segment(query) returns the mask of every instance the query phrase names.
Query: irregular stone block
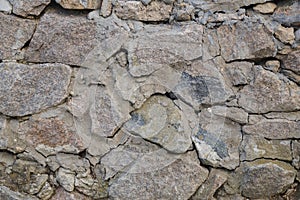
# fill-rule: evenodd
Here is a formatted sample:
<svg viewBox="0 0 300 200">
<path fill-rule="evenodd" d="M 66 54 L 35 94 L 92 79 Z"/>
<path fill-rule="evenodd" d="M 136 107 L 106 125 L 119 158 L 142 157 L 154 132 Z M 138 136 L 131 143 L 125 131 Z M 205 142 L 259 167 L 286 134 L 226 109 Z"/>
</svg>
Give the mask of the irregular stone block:
<svg viewBox="0 0 300 200">
<path fill-rule="evenodd" d="M 276 60 L 270 60 L 266 62 L 265 65 L 265 69 L 270 70 L 273 72 L 275 72 L 275 73 L 279 71 L 280 65 L 280 61 Z"/>
<path fill-rule="evenodd" d="M 239 105 L 247 111 L 251 113 L 264 113 L 272 111 L 282 111 L 286 112 L 295 110 L 300 109 L 300 90 L 298 86 L 294 83 L 290 81 L 284 81 L 277 75 L 264 69 L 257 65 L 254 69 L 255 76 L 255 80 L 241 90 L 239 94 L 238 101 Z"/>
<path fill-rule="evenodd" d="M 295 39 L 294 30 L 293 28 L 286 28 L 280 25 L 279 25 L 276 30 L 275 33 L 275 37 L 279 39 L 280 41 L 284 43 L 293 44 Z"/>
<path fill-rule="evenodd" d="M 233 63 L 223 65 L 225 66 L 225 72 L 228 76 L 233 86 L 246 85 L 250 83 L 254 78 L 254 74 L 252 70 L 253 68 L 253 64 L 249 62 L 231 62 Z"/>
<path fill-rule="evenodd" d="M 71 154 L 58 153 L 56 156 L 57 161 L 61 167 L 65 168 L 77 173 L 82 173 L 86 172 L 90 170 L 90 165 L 89 161 L 85 158 L 81 158 L 80 156 Z"/>
<path fill-rule="evenodd" d="M 212 59 L 217 56 L 220 55 L 220 46 L 218 38 L 217 31 L 214 29 L 204 29 L 203 42 L 203 46 L 202 59 L 205 63 L 208 60 Z"/>
<path fill-rule="evenodd" d="M 242 109 L 234 107 L 216 106 L 212 106 L 209 111 L 213 114 L 215 115 L 224 117 L 236 122 L 243 124 L 249 123 L 248 122 L 248 113 L 247 113 Z"/>
<path fill-rule="evenodd" d="M 283 64 L 282 68 L 293 71 L 295 73 L 299 75 L 300 75 L 300 50 L 295 50 L 297 51 L 294 51 L 290 53 L 283 59 L 282 60 Z"/>
<path fill-rule="evenodd" d="M 280 23 L 285 26 L 300 26 L 300 17 L 299 13 L 300 5 L 298 1 L 290 0 L 285 1 L 279 2 L 278 7 L 272 16 L 274 20 L 278 21 Z"/>
<path fill-rule="evenodd" d="M 264 137 L 252 135 L 243 135 L 243 140 L 241 144 L 241 152 L 240 157 L 241 161 L 248 160 L 254 160 L 258 158 L 267 158 L 283 160 L 290 161 L 292 160 L 291 150 L 290 145 L 291 147 L 291 141 L 289 140 L 270 140 L 264 139 Z"/>
<path fill-rule="evenodd" d="M 0 31 L 1 29 L 0 36 L 1 40 L 0 53 L 0 60 L 13 60 L 18 58 L 18 59 L 22 58 L 21 52 L 21 48 L 22 49 L 26 43 L 26 42 L 30 40 L 34 32 L 35 28 L 35 22 L 34 20 L 22 19 L 12 15 L 7 15 L 0 12 Z"/>
<path fill-rule="evenodd" d="M 68 9 L 96 9 L 100 8 L 101 2 L 101 0 L 68 0 L 57 0 L 55 1 L 63 7 L 63 8 Z"/>
<path fill-rule="evenodd" d="M 250 198 L 261 198 L 273 196 L 281 193 L 285 191 L 294 181 L 296 174 L 296 170 L 290 165 L 284 162 L 278 161 L 260 159 L 252 162 L 243 162 L 241 165 L 241 169 L 243 173 L 241 181 L 241 190 L 243 195 Z"/>
<path fill-rule="evenodd" d="M 162 1 L 154 1 L 150 2 L 150 4 L 146 6 L 140 1 L 123 0 L 119 0 L 115 3 L 114 10 L 115 14 L 120 18 L 123 19 L 128 20 L 126 19 L 145 21 L 167 21 L 169 18 L 171 14 L 173 6 L 165 3 Z"/>
<path fill-rule="evenodd" d="M 27 65 L 9 62 L 11 63 L 0 63 L 0 86 L 1 90 L 0 95 L 0 112 L 6 115 L 13 116 L 23 116 L 35 113 L 60 103 L 68 94 L 67 92 L 71 77 L 71 70 L 68 66 L 61 64 L 47 64 Z"/>
<path fill-rule="evenodd" d="M 299 132 L 300 126 L 300 122 L 288 121 L 289 120 L 279 119 L 271 119 L 269 120 L 262 120 L 255 124 L 251 125 L 247 125 L 243 126 L 243 131 L 248 134 L 255 135 L 259 135 L 266 138 L 271 139 L 285 139 L 300 138 L 300 134 Z"/>
<path fill-rule="evenodd" d="M 25 200 L 23 199 L 32 200 L 37 200 L 39 199 L 33 196 L 29 195 L 28 195 L 13 191 L 7 187 L 3 186 L 0 186 L 0 195 L 1 199 L 14 200 Z"/>
<path fill-rule="evenodd" d="M 246 20 L 237 22 L 233 25 L 224 25 L 218 28 L 217 31 L 219 39 L 219 43 L 221 47 L 221 56 L 227 61 L 239 60 L 246 59 L 255 59 L 274 56 L 276 53 L 276 46 L 271 33 L 264 25 L 257 22 L 253 22 Z"/>
<path fill-rule="evenodd" d="M 293 165 L 296 169 L 300 169 L 300 142 L 298 141 L 292 141 L 292 149 L 293 161 Z"/>
<path fill-rule="evenodd" d="M 211 166 L 216 167 L 223 167 L 229 169 L 235 169 L 239 164 L 239 148 L 242 137 L 241 128 L 239 124 L 223 117 L 218 116 L 213 114 L 208 111 L 210 109 L 202 110 L 202 111 L 199 117 L 199 131 L 195 134 L 192 137 L 198 152 L 199 159 L 204 163 Z"/>
<path fill-rule="evenodd" d="M 9 13 L 12 11 L 12 6 L 9 1 L 10 0 L 0 0 L 0 11 L 3 11 Z"/>
<path fill-rule="evenodd" d="M 54 192 L 54 190 L 48 182 L 46 182 L 40 191 L 37 195 L 40 199 L 46 199 L 44 200 L 50 199 Z"/>
<path fill-rule="evenodd" d="M 146 168 L 148 170 L 144 172 L 142 171 L 139 173 L 131 173 L 126 172 L 121 174 L 121 176 L 111 181 L 110 192 L 111 197 L 115 199 L 123 198 L 130 199 L 137 199 L 142 196 L 144 200 L 157 199 L 189 199 L 202 183 L 204 182 L 208 175 L 208 170 L 200 166 L 199 160 L 197 160 L 195 151 L 189 152 L 179 157 L 171 163 L 163 168 L 151 170 L 152 169 Z M 159 157 L 153 157 L 153 158 L 147 162 L 151 165 L 157 163 Z"/>
<path fill-rule="evenodd" d="M 45 8 L 51 1 L 52 0 L 25 0 L 27 1 L 21 0 L 9 0 L 12 5 L 14 14 L 19 15 L 23 17 L 32 16 L 39 16 L 41 13 Z"/>
<path fill-rule="evenodd" d="M 269 119 L 284 119 L 292 121 L 300 121 L 300 112 L 298 111 L 294 111 L 296 112 L 272 112 L 265 114 L 265 117 Z"/>
<path fill-rule="evenodd" d="M 75 186 L 74 187 L 75 181 L 75 172 L 73 172 L 69 170 L 63 168 L 59 168 L 58 173 L 57 171 L 56 179 L 58 182 L 66 191 L 71 192 L 73 191 Z"/>
<path fill-rule="evenodd" d="M 102 0 L 101 8 L 100 11 L 100 15 L 104 17 L 109 17 L 107 16 L 111 15 L 112 11 L 112 0 Z"/>
<path fill-rule="evenodd" d="M 84 177 L 80 177 L 77 175 L 75 179 L 75 183 L 76 189 L 77 190 L 81 193 L 82 193 L 92 198 L 93 199 L 102 199 L 107 197 L 108 195 L 108 184 L 102 180 L 93 179 L 91 175 L 86 176 L 86 174 Z"/>
<path fill-rule="evenodd" d="M 269 14 L 273 13 L 277 6 L 275 3 L 269 2 L 268 3 L 260 4 L 257 5 L 253 7 L 253 10 L 257 11 L 263 14 Z"/>
<path fill-rule="evenodd" d="M 175 105 L 169 98 L 162 96 L 153 96 L 145 102 L 141 108 L 131 113 L 131 119 L 125 125 L 125 129 L 129 132 L 135 135 L 138 135 L 144 138 L 160 145 L 169 151 L 176 153 L 183 153 L 188 150 L 192 143 L 190 137 L 191 131 L 187 123 L 186 118 L 183 114 Z"/>
<path fill-rule="evenodd" d="M 90 200 L 92 199 L 78 192 L 74 192 L 76 191 L 70 193 L 64 190 L 64 189 L 60 187 L 55 190 L 55 194 L 51 197 L 51 200 L 60 200 L 64 199 L 73 200 Z"/>
</svg>

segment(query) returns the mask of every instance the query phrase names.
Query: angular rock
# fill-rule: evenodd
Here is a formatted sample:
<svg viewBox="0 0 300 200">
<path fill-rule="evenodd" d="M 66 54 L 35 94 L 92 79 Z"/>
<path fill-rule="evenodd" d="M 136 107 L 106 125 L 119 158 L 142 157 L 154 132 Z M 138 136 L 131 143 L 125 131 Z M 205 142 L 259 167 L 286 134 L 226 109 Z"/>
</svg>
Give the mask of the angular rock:
<svg viewBox="0 0 300 200">
<path fill-rule="evenodd" d="M 300 29 L 299 29 L 295 31 L 295 40 L 296 42 L 300 42 Z"/>
<path fill-rule="evenodd" d="M 230 61 L 244 59 L 257 59 L 267 57 L 271 57 L 275 55 L 276 51 L 276 47 L 271 33 L 264 25 L 257 22 L 253 22 L 248 20 L 242 22 L 238 22 L 233 25 L 224 25 L 217 29 L 219 39 L 219 43 L 221 47 L 221 55 L 226 61 Z"/>
<path fill-rule="evenodd" d="M 229 64 L 226 64 L 225 67 L 225 72 L 228 76 L 233 86 L 246 85 L 250 83 L 253 80 L 254 76 L 252 69 L 253 69 L 253 64 L 249 62 L 233 62 Z"/>
<path fill-rule="evenodd" d="M 269 119 L 284 119 L 292 121 L 300 121 L 300 112 L 298 111 L 294 111 L 296 112 L 272 112 L 265 114 L 265 117 Z"/>
<path fill-rule="evenodd" d="M 289 70 L 282 70 L 281 73 L 285 75 L 288 79 L 294 82 L 299 85 L 300 85 L 300 75 L 297 74 Z"/>
<path fill-rule="evenodd" d="M 300 168 L 300 143 L 297 139 L 297 141 L 292 141 L 292 148 L 293 162 L 293 166 L 297 169 L 299 170 Z"/>
<path fill-rule="evenodd" d="M 277 6 L 276 4 L 271 2 L 266 2 L 268 3 L 260 4 L 259 4 L 253 7 L 253 10 L 257 11 L 263 14 L 269 14 L 273 13 Z"/>
<path fill-rule="evenodd" d="M 266 62 L 265 65 L 265 69 L 270 70 L 273 72 L 275 72 L 275 73 L 279 71 L 280 65 L 280 61 L 276 60 L 270 60 Z"/>
<path fill-rule="evenodd" d="M 275 33 L 275 37 L 279 39 L 280 41 L 284 43 L 293 44 L 295 39 L 294 30 L 293 28 L 286 28 L 280 25 L 279 25 L 276 30 Z"/>
<path fill-rule="evenodd" d="M 10 190 L 9 188 L 4 186 L 0 186 L 0 198 L 3 200 L 25 200 L 23 199 L 32 200 L 37 200 L 39 199 L 33 196 L 24 194 Z"/>
<path fill-rule="evenodd" d="M 68 66 L 61 64 L 47 64 L 27 65 L 9 62 L 11 63 L 1 63 L 0 66 L 0 105 L 0 112 L 6 115 L 13 116 L 22 116 L 32 114 L 58 104 L 68 96 L 67 92 L 71 76 L 71 70 Z"/>
<path fill-rule="evenodd" d="M 169 98 L 162 96 L 152 96 L 147 100 L 139 110 L 134 111 L 131 115 L 131 119 L 125 125 L 125 129 L 129 132 L 135 135 L 138 135 L 144 138 L 160 145 L 169 151 L 176 153 L 183 153 L 188 150 L 192 143 L 190 138 L 191 132 L 187 123 L 186 118 L 183 114 Z"/>
<path fill-rule="evenodd" d="M 51 198 L 51 200 L 60 200 L 64 199 L 69 200 L 90 200 L 92 199 L 80 193 L 73 191 L 75 192 L 70 193 L 64 190 L 63 188 L 59 187 L 60 188 L 56 189 L 55 193 Z"/>
<path fill-rule="evenodd" d="M 12 6 L 9 1 L 10 0 L 0 0 L 0 11 L 3 11 L 9 13 L 12 11 Z"/>
<path fill-rule="evenodd" d="M 75 172 L 73 172 L 69 170 L 63 168 L 59 168 L 58 172 L 57 173 L 56 179 L 58 182 L 66 191 L 71 192 L 73 191 L 75 186 L 74 187 L 75 181 Z"/>
<path fill-rule="evenodd" d="M 214 29 L 204 29 L 203 41 L 202 54 L 202 59 L 205 63 L 208 60 L 212 59 L 217 56 L 220 55 L 220 46 L 218 38 L 217 31 Z"/>
<path fill-rule="evenodd" d="M 19 15 L 23 17 L 32 16 L 39 16 L 41 13 L 45 8 L 51 1 L 52 0 L 25 0 L 27 1 L 19 0 L 9 0 L 9 1 L 12 5 L 14 14 Z"/>
<path fill-rule="evenodd" d="M 299 2 L 298 2 L 294 0 L 289 0 L 285 1 L 279 2 L 278 7 L 272 16 L 274 20 L 278 21 L 280 23 L 285 26 L 294 26 L 299 27 L 300 25 L 300 18 L 299 11 L 300 7 Z"/>
<path fill-rule="evenodd" d="M 213 114 L 209 112 L 209 108 L 201 112 L 199 119 L 199 125 L 198 132 L 192 136 L 193 141 L 195 144 L 198 154 L 200 160 L 204 163 L 211 166 L 216 167 L 223 167 L 229 169 L 235 169 L 239 164 L 239 148 L 242 137 L 241 128 L 239 124 L 223 117 L 218 116 Z"/>
<path fill-rule="evenodd" d="M 252 162 L 242 162 L 241 167 L 243 174 L 241 181 L 241 190 L 243 195 L 250 198 L 261 198 L 273 196 L 281 193 L 285 191 L 294 181 L 296 174 L 296 170 L 290 165 L 284 162 L 278 161 L 260 159 Z M 259 174 L 261 176 L 256 176 Z"/>
<path fill-rule="evenodd" d="M 46 200 L 50 199 L 54 192 L 54 190 L 48 182 L 46 182 L 40 191 L 37 195 L 40 199 Z"/>
<path fill-rule="evenodd" d="M 81 158 L 80 156 L 76 155 L 60 153 L 56 155 L 56 157 L 57 161 L 61 167 L 65 168 L 77 173 L 77 174 L 80 173 L 88 172 L 90 169 L 90 165 L 89 161 L 85 158 Z"/>
<path fill-rule="evenodd" d="M 175 4 L 175 6 L 173 10 L 173 13 L 171 13 L 175 16 L 175 20 L 180 21 L 187 21 L 191 20 L 192 16 L 193 18 L 194 10 L 195 10 L 193 6 L 189 4 L 185 3 L 181 3 L 179 4 Z"/>
<path fill-rule="evenodd" d="M 283 61 L 283 65 L 282 68 L 292 71 L 298 75 L 300 75 L 300 50 L 295 50 L 297 51 L 294 51 L 288 54 L 282 61 Z"/>
<path fill-rule="evenodd" d="M 214 106 L 210 108 L 210 112 L 215 115 L 224 117 L 236 122 L 243 124 L 249 123 L 248 122 L 248 113 L 247 113 L 242 109 L 234 107 L 216 106 Z"/>
<path fill-rule="evenodd" d="M 36 174 L 38 175 L 31 176 L 30 188 L 28 192 L 31 194 L 37 194 L 43 187 L 48 179 L 48 174 Z"/>
<path fill-rule="evenodd" d="M 217 190 L 225 183 L 227 179 L 227 175 L 224 171 L 216 169 L 212 169 L 210 172 L 208 177 L 206 181 L 204 182 L 193 196 L 191 199 L 194 200 L 205 200 L 209 199 L 212 200 L 216 200 L 216 198 L 214 198 L 214 196 Z"/>
<path fill-rule="evenodd" d="M 172 5 L 167 4 L 162 1 L 158 1 L 158 0 L 150 2 L 150 4 L 146 6 L 140 1 L 124 0 L 119 0 L 115 3 L 114 7 L 114 11 L 117 16 L 122 19 L 126 20 L 131 19 L 131 20 L 148 21 L 167 21 L 169 18 L 171 14 L 172 10 Z"/>
<path fill-rule="evenodd" d="M 100 15 L 104 17 L 107 17 L 111 15 L 112 11 L 112 0 L 102 0 L 101 8 L 100 11 Z"/>
<path fill-rule="evenodd" d="M 208 175 L 208 170 L 200 166 L 199 160 L 197 160 L 197 156 L 195 152 L 189 152 L 179 157 L 171 163 L 163 168 L 151 170 L 152 171 L 147 170 L 146 172 L 134 173 L 124 173 L 119 177 L 111 181 L 110 192 L 111 197 L 115 199 L 123 198 L 130 199 L 136 199 L 142 196 L 144 200 L 153 199 L 189 199 L 197 189 L 204 181 Z M 155 158 L 151 160 L 150 165 L 155 163 L 157 159 Z"/>
<path fill-rule="evenodd" d="M 100 8 L 101 4 L 101 0 L 84 0 L 86 1 L 78 0 L 57 0 L 55 1 L 63 7 L 63 8 L 68 9 L 96 9 Z"/>
<path fill-rule="evenodd" d="M 283 160 L 287 161 L 291 161 L 292 159 L 291 150 L 290 145 L 291 147 L 291 141 L 289 140 L 270 140 L 264 139 L 264 137 L 252 135 L 243 135 L 243 140 L 241 144 L 241 152 L 240 157 L 241 161 L 250 160 L 254 160 L 258 158 L 266 158 Z"/>
<path fill-rule="evenodd" d="M 0 164 L 5 166 L 9 166 L 13 164 L 16 158 L 16 156 L 10 153 L 6 152 L 0 152 Z"/>
<path fill-rule="evenodd" d="M 20 59 L 22 58 L 21 51 L 24 46 L 26 42 L 30 40 L 34 32 L 35 28 L 36 25 L 34 20 L 22 19 L 12 15 L 7 15 L 0 12 L 0 31 L 1 29 L 0 36 L 1 40 L 0 53 L 0 60 L 11 60 Z"/>
<path fill-rule="evenodd" d="M 279 76 L 273 73 L 266 70 L 259 66 L 254 67 L 255 80 L 241 90 L 239 95 L 238 100 L 239 105 L 247 111 L 251 113 L 264 113 L 272 111 L 292 111 L 296 110 L 300 108 L 300 90 L 298 86 L 294 83 L 289 81 L 284 80 Z"/>
<path fill-rule="evenodd" d="M 290 121 L 282 119 L 272 119 L 268 120 L 262 120 L 255 124 L 251 125 L 247 125 L 243 126 L 243 131 L 248 134 L 254 135 L 258 135 L 269 139 L 291 139 L 296 138 L 296 139 L 300 138 L 299 127 L 300 129 L 300 122 L 298 121 L 299 122 Z"/>
</svg>

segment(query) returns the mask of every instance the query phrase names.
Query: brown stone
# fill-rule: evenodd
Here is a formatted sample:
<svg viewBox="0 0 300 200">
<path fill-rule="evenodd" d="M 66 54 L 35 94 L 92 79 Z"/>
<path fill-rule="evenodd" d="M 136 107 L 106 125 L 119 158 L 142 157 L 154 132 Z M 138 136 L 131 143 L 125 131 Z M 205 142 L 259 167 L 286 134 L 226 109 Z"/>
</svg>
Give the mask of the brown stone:
<svg viewBox="0 0 300 200">
<path fill-rule="evenodd" d="M 86 1 L 78 0 L 57 0 L 55 1 L 63 7 L 63 8 L 68 9 L 96 9 L 100 8 L 101 2 L 101 0 L 84 0 Z"/>
<path fill-rule="evenodd" d="M 277 37 L 280 41 L 284 43 L 293 44 L 294 40 L 295 40 L 294 29 L 292 28 L 286 28 L 280 25 L 279 25 L 276 30 L 275 33 L 275 37 Z"/>
<path fill-rule="evenodd" d="M 51 1 L 52 0 L 25 0 L 27 1 L 21 0 L 9 0 L 12 5 L 14 14 L 19 15 L 24 17 L 33 16 L 39 16 L 40 14 Z"/>
<path fill-rule="evenodd" d="M 260 4 L 257 5 L 253 7 L 254 10 L 259 12 L 263 14 L 269 14 L 273 13 L 277 6 L 275 3 L 269 2 L 268 3 Z"/>
</svg>

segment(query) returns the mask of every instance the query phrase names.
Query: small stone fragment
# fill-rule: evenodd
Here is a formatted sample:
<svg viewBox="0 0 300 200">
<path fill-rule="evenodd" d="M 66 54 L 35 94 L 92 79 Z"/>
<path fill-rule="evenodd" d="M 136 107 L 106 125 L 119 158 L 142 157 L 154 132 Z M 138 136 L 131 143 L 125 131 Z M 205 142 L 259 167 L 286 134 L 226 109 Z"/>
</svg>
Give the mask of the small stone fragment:
<svg viewBox="0 0 300 200">
<path fill-rule="evenodd" d="M 248 113 L 246 112 L 242 109 L 234 107 L 216 106 L 214 106 L 210 108 L 212 114 L 213 113 L 215 115 L 224 117 L 236 122 L 243 124 L 249 123 L 248 122 Z"/>
<path fill-rule="evenodd" d="M 275 37 L 279 39 L 280 41 L 284 43 L 293 44 L 295 39 L 294 30 L 292 27 L 288 28 L 282 27 L 284 26 L 279 25 L 276 30 L 275 33 Z"/>
<path fill-rule="evenodd" d="M 285 191 L 294 181 L 296 174 L 296 170 L 290 165 L 284 162 L 278 161 L 260 159 L 252 162 L 243 162 L 241 165 L 241 169 L 243 173 L 241 181 L 241 190 L 243 195 L 250 198 L 261 198 L 273 196 L 281 193 Z"/>
<path fill-rule="evenodd" d="M 163 1 L 154 0 L 156 1 L 151 1 L 149 5 L 145 6 L 141 1 L 135 1 L 119 0 L 114 7 L 114 11 L 116 15 L 120 18 L 125 20 L 127 19 L 145 21 L 164 21 L 168 20 L 171 14 L 172 10 L 172 5 L 165 4 Z"/>
<path fill-rule="evenodd" d="M 71 71 L 70 67 L 62 64 L 45 64 L 27 65 L 9 62 L 0 64 L 0 103 L 0 112 L 10 116 L 23 116 L 35 113 L 60 103 L 63 99 L 67 97 L 67 92 L 71 77 Z"/>
<path fill-rule="evenodd" d="M 12 11 L 12 6 L 9 1 L 10 0 L 0 0 L 0 11 L 6 12 L 9 13 Z"/>
<path fill-rule="evenodd" d="M 93 179 L 90 174 L 85 177 L 78 177 L 78 174 L 75 179 L 75 186 L 78 191 L 90 197 L 92 197 L 92 199 L 102 199 L 107 197 L 108 195 L 108 184 L 102 180 L 98 179 Z"/>
<path fill-rule="evenodd" d="M 42 188 L 45 184 L 48 179 L 48 174 L 36 174 L 38 175 L 31 176 L 30 188 L 28 192 L 31 194 L 37 194 Z"/>
<path fill-rule="evenodd" d="M 102 0 L 101 8 L 100 11 L 100 15 L 104 17 L 107 17 L 111 15 L 112 11 L 112 0 Z"/>
<path fill-rule="evenodd" d="M 37 195 L 40 199 L 45 200 L 46 200 L 50 199 L 54 192 L 54 190 L 48 182 L 46 182 L 43 187 Z"/>
<path fill-rule="evenodd" d="M 268 3 L 260 4 L 257 5 L 253 7 L 254 10 L 259 12 L 263 14 L 269 14 L 273 13 L 277 6 L 275 3 L 269 2 Z"/>
<path fill-rule="evenodd" d="M 254 160 L 258 158 L 266 158 L 283 160 L 290 161 L 292 160 L 291 149 L 290 150 L 291 141 L 289 140 L 270 140 L 264 139 L 264 137 L 252 135 L 243 135 L 243 140 L 241 144 L 241 153 L 240 157 L 241 161 L 248 160 Z"/>
<path fill-rule="evenodd" d="M 273 72 L 275 72 L 275 73 L 279 71 L 280 65 L 280 61 L 276 60 L 270 60 L 266 62 L 265 65 L 265 69 L 270 70 Z"/>
<path fill-rule="evenodd" d="M 70 193 L 64 190 L 64 189 L 60 187 L 55 190 L 55 194 L 51 197 L 51 200 L 64 200 L 62 199 L 67 200 L 92 200 L 91 198 L 84 195 L 78 192 L 74 191 Z"/>
<path fill-rule="evenodd" d="M 89 161 L 85 158 L 81 158 L 80 156 L 71 154 L 58 153 L 56 156 L 57 161 L 63 168 L 68 169 L 74 172 L 78 173 L 82 173 L 86 172 L 90 170 L 90 165 Z"/>
<path fill-rule="evenodd" d="M 57 0 L 55 1 L 63 7 L 63 8 L 68 9 L 96 9 L 100 8 L 101 2 L 101 0 L 83 0 L 85 1 L 79 0 Z"/>
<path fill-rule="evenodd" d="M 40 14 L 51 1 L 52 0 L 25 0 L 27 1 L 21 0 L 9 0 L 12 5 L 14 14 L 19 15 L 23 17 L 34 16 L 39 16 Z"/>
<path fill-rule="evenodd" d="M 63 168 L 59 168 L 56 178 L 58 183 L 63 187 L 66 191 L 71 192 L 74 190 L 75 176 L 75 172 L 73 172 L 69 170 Z"/>
</svg>

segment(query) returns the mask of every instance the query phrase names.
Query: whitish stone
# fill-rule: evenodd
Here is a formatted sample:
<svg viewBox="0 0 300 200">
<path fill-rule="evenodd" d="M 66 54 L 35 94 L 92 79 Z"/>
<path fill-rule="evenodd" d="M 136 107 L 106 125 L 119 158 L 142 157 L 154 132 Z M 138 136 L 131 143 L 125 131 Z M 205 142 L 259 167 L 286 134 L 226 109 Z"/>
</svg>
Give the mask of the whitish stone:
<svg viewBox="0 0 300 200">
<path fill-rule="evenodd" d="M 216 198 L 214 196 L 217 190 L 226 182 L 227 178 L 227 173 L 224 171 L 217 169 L 212 169 L 210 172 L 208 177 L 206 181 L 204 182 L 193 196 L 191 199 L 194 200 L 216 200 Z"/>
<path fill-rule="evenodd" d="M 243 162 L 241 165 L 241 169 L 243 173 L 241 181 L 241 190 L 243 195 L 250 198 L 261 198 L 273 196 L 280 193 L 284 192 L 294 181 L 296 174 L 296 170 L 290 165 L 284 162 L 278 161 L 260 159 L 252 162 Z"/>
<path fill-rule="evenodd" d="M 276 60 L 270 60 L 266 62 L 265 65 L 265 69 L 270 70 L 273 72 L 275 72 L 275 73 L 279 71 L 280 65 L 280 61 Z"/>
<path fill-rule="evenodd" d="M 96 9 L 100 8 L 101 2 L 101 0 L 83 0 L 85 1 L 79 0 L 57 0 L 55 1 L 63 7 L 63 8 L 68 9 Z"/>
<path fill-rule="evenodd" d="M 110 182 L 110 196 L 115 199 L 136 199 L 141 197 L 142 194 L 144 200 L 157 199 L 189 199 L 202 183 L 204 182 L 208 175 L 208 170 L 200 166 L 196 153 L 193 151 L 182 155 L 168 165 L 167 165 L 162 168 L 149 171 L 150 169 L 144 172 L 136 173 L 122 173 L 121 176 Z M 157 164 L 157 159 L 159 156 L 151 159 L 149 164 Z"/>
<path fill-rule="evenodd" d="M 242 85 L 246 85 L 250 83 L 253 80 L 254 76 L 252 69 L 253 69 L 253 63 L 247 62 L 232 62 L 232 63 L 224 65 L 225 67 L 225 72 L 228 76 L 232 84 L 232 85 L 237 86 Z"/>
<path fill-rule="evenodd" d="M 25 0 L 27 1 L 21 0 L 9 0 L 13 7 L 13 13 L 24 17 L 31 16 L 39 16 L 40 14 L 51 1 L 52 0 Z"/>
<path fill-rule="evenodd" d="M 10 0 L 0 0 L 0 11 L 2 11 L 10 13 L 12 10 L 12 6 L 9 1 Z"/>
<path fill-rule="evenodd" d="M 293 162 L 293 166 L 298 169 L 300 169 L 300 142 L 298 141 L 292 141 L 292 148 Z"/>
<path fill-rule="evenodd" d="M 6 200 L 6 199 L 9 200 L 22 200 L 26 199 L 29 200 L 37 200 L 39 199 L 33 196 L 24 194 L 10 190 L 9 188 L 4 186 L 0 186 L 0 195 L 1 199 Z"/>
<path fill-rule="evenodd" d="M 286 43 L 293 44 L 295 37 L 294 33 L 294 29 L 292 28 L 287 28 L 280 25 L 279 25 L 276 30 L 275 33 L 275 37 L 278 38 L 281 42 Z"/>
<path fill-rule="evenodd" d="M 75 172 L 73 172 L 69 170 L 63 168 L 59 168 L 58 173 L 57 171 L 56 179 L 57 181 L 66 191 L 71 192 L 73 191 L 75 186 L 74 187 L 75 179 Z"/>
<path fill-rule="evenodd" d="M 137 38 L 129 43 L 128 52 L 129 70 L 130 74 L 136 77 L 146 76 L 151 74 L 161 68 L 168 66 L 176 68 L 177 65 L 183 64 L 187 60 L 193 60 L 202 56 L 202 41 L 203 27 L 195 23 L 188 23 L 190 24 L 182 25 L 179 30 L 176 25 L 164 25 L 160 26 L 152 25 L 145 26 L 144 29 L 137 34 Z"/>
<path fill-rule="evenodd" d="M 241 146 L 241 151 L 240 158 L 242 161 L 247 160 L 254 160 L 258 158 L 267 158 L 283 160 L 290 161 L 292 160 L 291 150 L 290 148 L 291 144 L 291 140 L 270 140 L 264 139 L 264 137 L 252 135 L 244 135 L 243 140 Z"/>
<path fill-rule="evenodd" d="M 242 137 L 241 128 L 239 124 L 223 117 L 212 114 L 210 108 L 201 111 L 200 115 L 198 132 L 192 136 L 194 142 L 198 153 L 199 159 L 204 163 L 211 166 L 216 167 L 223 167 L 229 169 L 235 169 L 239 164 L 239 148 Z"/>
<path fill-rule="evenodd" d="M 111 15 L 112 11 L 112 0 L 102 0 L 101 8 L 100 11 L 100 15 L 104 17 L 109 17 L 107 16 Z"/>
<path fill-rule="evenodd" d="M 300 138 L 300 131 L 299 133 L 300 126 L 300 122 L 298 122 L 290 121 L 282 119 L 270 119 L 268 120 L 262 120 L 257 123 L 256 124 L 243 126 L 243 131 L 248 134 L 254 135 L 258 135 L 269 139 L 285 139 Z"/>
<path fill-rule="evenodd" d="M 225 117 L 231 120 L 239 123 L 244 124 L 248 123 L 248 113 L 246 112 L 242 109 L 234 107 L 217 106 L 213 106 L 212 108 L 211 106 L 211 112 L 215 115 Z"/>
<path fill-rule="evenodd" d="M 134 135 L 138 135 L 146 139 L 159 144 L 163 147 L 169 151 L 176 153 L 182 153 L 186 152 L 192 143 L 190 138 L 191 132 L 188 125 L 186 119 L 188 117 L 183 115 L 183 114 L 169 98 L 162 96 L 153 96 L 145 102 L 141 108 L 131 113 L 131 119 L 125 125 L 126 130 Z"/>
<path fill-rule="evenodd" d="M 22 19 L 12 15 L 7 15 L 0 12 L 0 31 L 1 29 L 0 36 L 1 40 L 0 53 L 0 59 L 3 60 L 12 60 L 23 57 L 20 54 L 23 47 L 27 41 L 29 41 L 33 34 L 36 25 L 34 20 Z"/>
<path fill-rule="evenodd" d="M 297 74 L 300 75 L 300 50 L 295 50 L 297 51 L 294 51 L 288 54 L 283 60 L 283 64 L 282 68 L 292 71 Z"/>
<path fill-rule="evenodd" d="M 71 76 L 71 70 L 68 66 L 61 64 L 47 64 L 27 65 L 16 63 L 1 63 L 0 66 L 0 105 L 0 112 L 10 116 L 22 116 L 32 114 L 58 104 L 67 97 L 68 93 L 67 92 Z"/>
<path fill-rule="evenodd" d="M 243 20 L 245 21 L 235 23 L 234 25 L 224 25 L 219 28 L 217 32 L 219 39 L 219 43 L 221 47 L 221 55 L 226 61 L 230 61 L 242 59 L 254 59 L 274 56 L 276 52 L 276 47 L 271 33 L 263 24 L 256 22 L 252 22 L 247 20 Z M 245 37 L 240 37 L 242 35 Z"/>
<path fill-rule="evenodd" d="M 119 18 L 124 19 L 128 19 L 144 21 L 167 21 L 169 18 L 171 14 L 172 10 L 172 5 L 167 4 L 162 1 L 154 1 L 150 2 L 150 4 L 146 6 L 140 1 L 123 0 L 119 0 L 115 3 L 114 10 L 115 13 Z"/>
<path fill-rule="evenodd" d="M 259 12 L 263 14 L 269 14 L 273 13 L 277 6 L 275 3 L 269 2 L 268 3 L 260 4 L 257 5 L 253 7 L 254 10 Z"/>
<path fill-rule="evenodd" d="M 256 77 L 254 81 L 244 87 L 240 92 L 238 100 L 239 105 L 247 111 L 251 113 L 264 113 L 272 111 L 292 111 L 296 110 L 300 108 L 300 90 L 298 86 L 292 82 L 283 80 L 275 74 L 269 71 L 265 70 L 261 66 L 256 66 L 254 70 L 255 76 Z"/>
</svg>

